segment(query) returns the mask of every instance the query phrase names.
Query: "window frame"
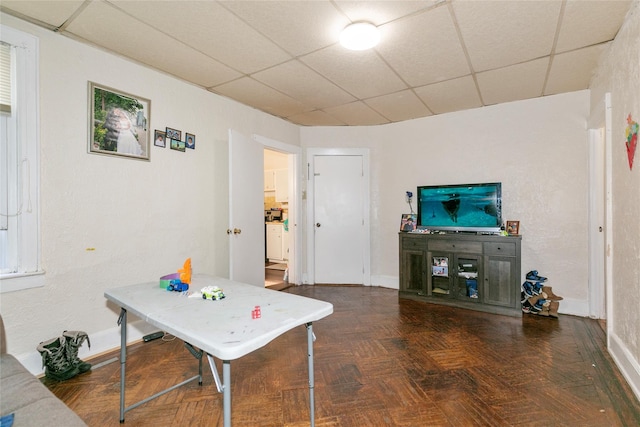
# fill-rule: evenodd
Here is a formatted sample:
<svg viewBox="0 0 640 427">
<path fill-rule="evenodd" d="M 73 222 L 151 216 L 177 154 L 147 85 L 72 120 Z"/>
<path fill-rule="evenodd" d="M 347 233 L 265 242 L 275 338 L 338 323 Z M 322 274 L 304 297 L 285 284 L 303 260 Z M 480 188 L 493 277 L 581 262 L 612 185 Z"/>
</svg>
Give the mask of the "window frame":
<svg viewBox="0 0 640 427">
<path fill-rule="evenodd" d="M 18 165 L 16 174 L 9 178 L 9 186 L 13 185 L 18 194 L 16 212 L 22 207 L 22 213 L 15 218 L 14 224 L 17 242 L 13 249 L 17 258 L 17 271 L 0 273 L 0 293 L 43 286 L 43 270 L 41 264 L 40 225 L 40 174 L 39 151 L 40 146 L 39 133 L 39 39 L 34 35 L 0 24 L 0 40 L 15 47 L 15 82 L 12 95 L 13 99 L 12 112 L 15 108 L 15 148 L 18 154 L 14 158 Z"/>
</svg>

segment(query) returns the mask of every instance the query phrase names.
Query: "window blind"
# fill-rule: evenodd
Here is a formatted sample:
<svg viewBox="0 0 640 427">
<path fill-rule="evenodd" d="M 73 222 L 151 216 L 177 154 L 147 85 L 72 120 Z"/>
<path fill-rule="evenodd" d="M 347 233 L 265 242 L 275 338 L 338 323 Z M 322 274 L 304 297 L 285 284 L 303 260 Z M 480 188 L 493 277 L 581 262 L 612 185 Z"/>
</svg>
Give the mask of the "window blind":
<svg viewBox="0 0 640 427">
<path fill-rule="evenodd" d="M 0 112 L 10 113 L 12 104 L 11 93 L 11 71 L 12 67 L 11 60 L 11 46 L 5 43 L 0 43 Z"/>
</svg>

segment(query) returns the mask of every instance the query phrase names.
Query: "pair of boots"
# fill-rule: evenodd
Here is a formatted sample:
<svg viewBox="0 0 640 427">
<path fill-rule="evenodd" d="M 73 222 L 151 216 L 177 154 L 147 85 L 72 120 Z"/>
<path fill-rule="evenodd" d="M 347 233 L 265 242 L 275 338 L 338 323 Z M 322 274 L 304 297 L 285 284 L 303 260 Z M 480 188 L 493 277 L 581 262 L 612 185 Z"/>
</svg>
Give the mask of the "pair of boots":
<svg viewBox="0 0 640 427">
<path fill-rule="evenodd" d="M 37 347 L 38 352 L 41 354 L 46 377 L 58 381 L 63 381 L 71 378 L 80 373 L 88 372 L 91 368 L 91 364 L 82 361 L 78 356 L 79 349 L 86 339 L 90 349 L 90 342 L 87 333 L 82 331 L 64 331 L 62 336 L 41 342 Z"/>
<path fill-rule="evenodd" d="M 563 300 L 563 296 L 555 295 L 551 287 L 546 285 L 547 277 L 540 276 L 537 270 L 531 270 L 526 275 L 526 281 L 522 284 L 521 291 L 528 297 L 532 297 L 540 295 L 545 299 L 552 301 L 558 301 Z"/>
<path fill-rule="evenodd" d="M 523 291 L 522 294 L 522 312 L 548 317 L 559 318 L 558 314 L 559 302 L 546 299 L 542 295 L 538 295 L 531 297 L 527 297 Z"/>
</svg>

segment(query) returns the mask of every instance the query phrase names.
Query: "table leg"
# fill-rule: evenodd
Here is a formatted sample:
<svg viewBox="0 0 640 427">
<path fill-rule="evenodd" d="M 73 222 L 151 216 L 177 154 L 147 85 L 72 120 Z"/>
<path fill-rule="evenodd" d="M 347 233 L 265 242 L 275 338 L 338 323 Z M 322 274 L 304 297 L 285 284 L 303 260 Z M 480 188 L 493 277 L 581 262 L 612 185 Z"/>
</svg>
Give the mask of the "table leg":
<svg viewBox="0 0 640 427">
<path fill-rule="evenodd" d="M 223 423 L 224 427 L 231 427 L 231 382 L 230 361 L 226 360 L 223 363 Z"/>
<path fill-rule="evenodd" d="M 125 374 L 126 352 L 126 333 L 127 315 L 127 311 L 123 308 L 121 308 L 121 312 L 119 317 L 118 322 L 121 328 L 121 338 L 120 361 L 121 366 L 120 381 L 120 423 L 124 423 L 125 403 Z"/>
<path fill-rule="evenodd" d="M 315 413 L 314 390 L 314 376 L 313 353 L 313 341 L 314 337 L 312 329 L 312 323 L 308 323 L 306 324 L 308 339 L 308 356 L 309 378 L 309 387 L 310 409 L 310 426 L 313 427 L 315 426 Z"/>
</svg>

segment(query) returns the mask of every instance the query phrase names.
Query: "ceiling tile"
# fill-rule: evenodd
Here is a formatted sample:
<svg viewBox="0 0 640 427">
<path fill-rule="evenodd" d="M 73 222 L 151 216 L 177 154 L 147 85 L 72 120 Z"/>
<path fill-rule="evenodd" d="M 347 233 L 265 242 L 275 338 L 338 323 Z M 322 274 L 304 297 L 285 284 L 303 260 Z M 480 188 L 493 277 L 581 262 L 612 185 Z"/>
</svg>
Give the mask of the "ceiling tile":
<svg viewBox="0 0 640 427">
<path fill-rule="evenodd" d="M 548 57 L 495 70 L 488 71 L 477 74 L 477 80 L 481 95 L 484 105 L 492 105 L 500 103 L 533 98 L 541 96 L 548 67 L 549 61 Z"/>
<path fill-rule="evenodd" d="M 290 116 L 287 119 L 294 123 L 305 126 L 342 126 L 346 124 L 340 121 L 323 111 L 317 110 L 309 112 Z"/>
<path fill-rule="evenodd" d="M 416 95 L 412 90 L 405 90 L 403 91 L 368 99 L 364 102 L 383 116 L 393 122 L 407 120 L 431 115 L 430 111 Z"/>
<path fill-rule="evenodd" d="M 85 0 L 49 1 L 29 1 L 21 0 L 17 1 L 11 0 L 2 0 L 2 9 L 6 8 L 30 18 L 34 18 L 51 26 L 57 28 L 66 22 L 68 18 L 72 16 L 83 4 Z"/>
<path fill-rule="evenodd" d="M 377 26 L 390 22 L 404 16 L 432 7 L 439 2 L 439 0 L 417 1 L 404 1 L 400 0 L 388 1 L 361 1 L 335 0 L 334 2 L 341 11 L 346 14 L 352 22 L 358 22 L 363 21 L 370 22 Z"/>
<path fill-rule="evenodd" d="M 169 35 L 234 69 L 246 74 L 260 70 L 291 59 L 289 55 L 272 42 L 215 2 L 191 1 L 181 2 L 178 8 L 173 1 L 118 1 L 111 2 L 136 18 L 154 27 L 159 31 Z M 171 25 L 172 22 L 186 23 L 179 25 Z"/>
<path fill-rule="evenodd" d="M 475 83 L 471 76 L 466 76 L 460 78 L 437 83 L 421 87 L 415 89 L 416 94 L 424 101 L 434 114 L 439 114 L 481 107 L 482 105 Z"/>
<path fill-rule="evenodd" d="M 348 125 L 376 125 L 390 122 L 368 106 L 362 102 L 358 101 L 340 106 L 325 109 L 325 112 Z"/>
<path fill-rule="evenodd" d="M 355 101 L 355 98 L 297 60 L 293 60 L 252 75 L 253 78 L 294 98 L 299 100 L 304 103 L 316 108 L 324 108 L 343 104 Z"/>
<path fill-rule="evenodd" d="M 280 117 L 285 117 L 313 110 L 298 101 L 267 86 L 249 77 L 243 77 L 243 78 L 209 89 L 213 92 L 226 96 L 244 104 L 252 106 L 261 110 Z"/>
<path fill-rule="evenodd" d="M 544 95 L 548 95 L 587 89 L 593 74 L 592 70 L 594 70 L 602 53 L 606 50 L 610 43 L 605 43 L 565 53 L 559 54 L 554 56 L 547 84 L 544 91 Z"/>
<path fill-rule="evenodd" d="M 628 15 L 635 0 L 311 0 L 45 0 L 0 0 L 2 11 L 74 39 L 130 59 L 300 125 L 360 125 L 384 123 L 587 88 L 598 60 Z M 337 43 L 339 33 L 349 22 L 371 21 L 382 30 L 382 42 L 373 50 L 361 52 L 347 51 Z M 109 67 L 107 55 L 104 66 Z"/>
<path fill-rule="evenodd" d="M 299 56 L 333 44 L 337 43 L 340 31 L 349 23 L 348 19 L 335 8 L 331 2 L 323 0 L 321 1 L 223 1 L 219 3 L 234 13 L 240 18 L 270 39 L 292 55 Z"/>
<path fill-rule="evenodd" d="M 103 2 L 92 2 L 67 28 L 67 32 L 94 44 L 128 57 L 134 60 L 164 71 L 205 87 L 216 85 L 230 80 L 239 76 L 237 72 L 167 36 L 143 24 Z M 112 29 L 118 27 L 118 32 Z"/>
<path fill-rule="evenodd" d="M 335 45 L 300 58 L 300 60 L 321 74 L 325 76 L 341 88 L 357 98 L 368 98 L 395 92 L 408 88 L 389 67 L 380 58 L 374 50 L 362 51 L 350 51 L 339 45 Z"/>
<path fill-rule="evenodd" d="M 465 75 L 470 73 L 469 67 L 449 12 L 448 7 L 439 7 L 408 18 L 396 21 L 381 27 L 381 42 L 376 48 L 391 67 L 411 86 L 420 86 Z"/>
<path fill-rule="evenodd" d="M 563 52 L 612 40 L 623 22 L 630 5 L 631 1 L 584 1 L 568 0 L 566 5 L 556 48 L 556 52 Z"/>
<path fill-rule="evenodd" d="M 452 4 L 462 36 L 468 52 L 474 71 L 478 72 L 497 68 L 549 55 L 552 49 L 562 3 L 561 1 L 456 1 Z"/>
</svg>

